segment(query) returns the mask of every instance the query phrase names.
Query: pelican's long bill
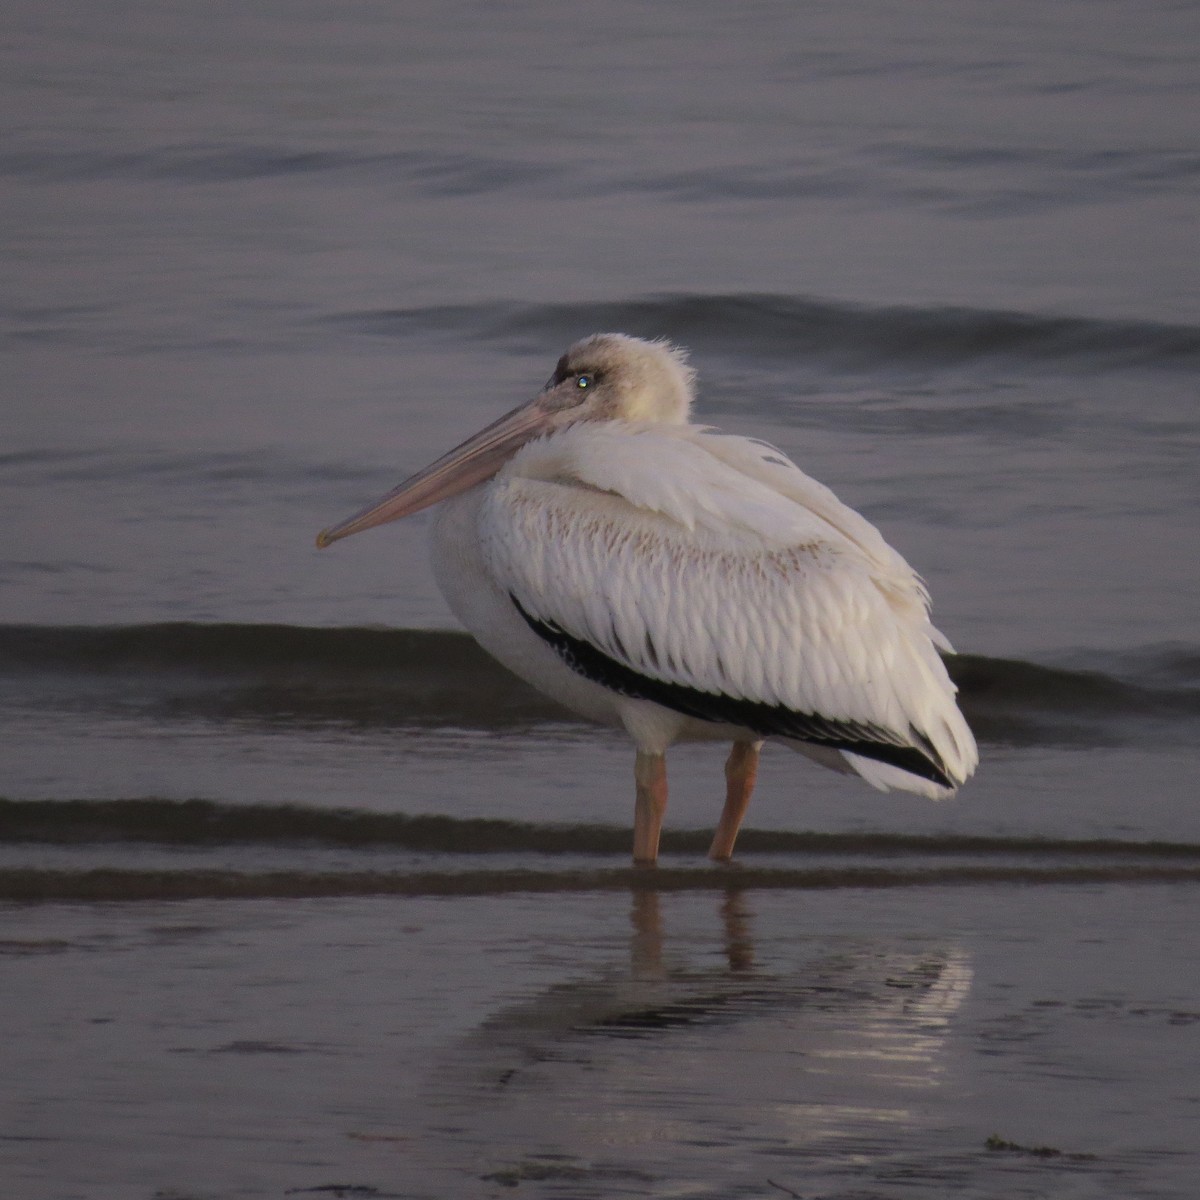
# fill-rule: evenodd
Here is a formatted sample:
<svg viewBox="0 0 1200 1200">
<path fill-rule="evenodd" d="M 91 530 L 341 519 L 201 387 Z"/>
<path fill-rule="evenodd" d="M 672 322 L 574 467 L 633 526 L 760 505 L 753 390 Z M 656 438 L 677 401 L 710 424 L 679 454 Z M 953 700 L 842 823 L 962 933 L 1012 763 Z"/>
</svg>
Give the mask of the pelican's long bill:
<svg viewBox="0 0 1200 1200">
<path fill-rule="evenodd" d="M 349 518 L 320 532 L 316 538 L 317 547 L 323 548 L 340 539 L 376 526 L 405 517 L 462 492 L 490 478 L 527 442 L 546 430 L 549 414 L 536 400 L 513 410 Z"/>
</svg>

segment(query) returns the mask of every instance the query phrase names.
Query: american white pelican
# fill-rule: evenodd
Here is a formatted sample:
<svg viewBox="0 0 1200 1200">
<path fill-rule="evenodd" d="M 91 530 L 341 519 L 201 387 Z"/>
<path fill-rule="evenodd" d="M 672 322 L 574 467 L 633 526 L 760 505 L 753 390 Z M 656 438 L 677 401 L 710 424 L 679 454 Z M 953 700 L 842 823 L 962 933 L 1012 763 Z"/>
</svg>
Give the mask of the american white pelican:
<svg viewBox="0 0 1200 1200">
<path fill-rule="evenodd" d="M 937 649 L 952 650 L 929 620 L 929 596 L 922 581 L 873 526 L 768 444 L 690 424 L 694 374 L 680 349 L 619 334 L 596 334 L 572 345 L 541 392 L 364 509 L 318 535 L 319 546 L 443 502 L 433 527 L 435 577 L 452 610 L 486 650 L 527 682 L 588 718 L 625 728 L 636 744 L 634 862 L 655 863 L 667 796 L 665 751 L 676 740 L 726 738 L 734 743 L 726 767 L 727 795 L 709 856 L 728 860 L 750 798 L 763 739 L 779 738 L 826 767 L 858 774 L 880 790 L 899 788 L 937 799 L 951 794 L 975 769 L 978 752 Z"/>
</svg>

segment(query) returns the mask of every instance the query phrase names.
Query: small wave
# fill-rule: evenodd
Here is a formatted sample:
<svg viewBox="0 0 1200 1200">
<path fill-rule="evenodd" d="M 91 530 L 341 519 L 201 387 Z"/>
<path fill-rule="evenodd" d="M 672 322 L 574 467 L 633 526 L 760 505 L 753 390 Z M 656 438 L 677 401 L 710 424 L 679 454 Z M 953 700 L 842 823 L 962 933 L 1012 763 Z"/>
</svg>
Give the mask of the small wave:
<svg viewBox="0 0 1200 1200">
<path fill-rule="evenodd" d="M 153 799 L 0 801 L 0 844 L 70 847 L 73 858 L 87 848 L 87 865 L 56 867 L 14 865 L 0 869 L 0 901 L 105 901 L 300 898 L 367 896 L 456 896 L 613 891 L 723 891 L 1071 884 L 1200 883 L 1200 844 L 990 837 L 744 830 L 739 841 L 739 866 L 733 871 L 698 864 L 711 836 L 707 830 L 667 830 L 662 843 L 666 858 L 655 872 L 628 868 L 629 828 L 603 825 L 551 825 L 476 818 L 318 809 L 285 805 L 234 805 L 198 800 L 182 802 Z M 200 866 L 192 855 L 178 866 L 110 865 L 130 856 L 132 846 L 148 844 L 204 851 Z M 263 848 L 253 856 L 274 865 L 247 869 L 227 866 L 227 853 L 249 845 Z M 312 866 L 313 850 L 335 851 L 327 866 Z M 366 865 L 359 867 L 346 853 L 362 852 Z M 693 861 L 672 865 L 671 855 L 691 855 Z"/>
<path fill-rule="evenodd" d="M 660 867 L 654 871 L 625 868 L 552 871 L 529 869 L 397 872 L 377 871 L 308 871 L 150 870 L 99 868 L 79 871 L 29 868 L 0 869 L 0 902 L 113 902 L 212 899 L 226 900 L 367 897 L 471 897 L 519 894 L 565 894 L 589 892 L 667 892 L 787 890 L 876 889 L 1017 885 L 1176 884 L 1200 882 L 1200 865 L 1114 864 L 1042 867 L 974 865 L 905 869 L 839 867 L 835 869 L 748 868 L 731 875 L 720 869 Z"/>
<path fill-rule="evenodd" d="M 625 825 L 542 824 L 496 819 L 276 805 L 230 804 L 204 800 L 179 801 L 153 798 L 93 800 L 0 800 L 0 842 L 69 845 L 140 842 L 180 846 L 319 846 L 352 849 L 393 849 L 433 856 L 479 856 L 526 854 L 572 856 L 628 855 L 630 834 Z M 991 860 L 1009 858 L 1048 869 L 1058 865 L 1108 861 L 1191 864 L 1200 870 L 1200 845 L 1188 843 L 875 833 L 822 833 L 748 828 L 739 834 L 738 857 L 765 855 L 831 860 Z M 664 854 L 705 854 L 711 840 L 711 830 L 667 830 L 662 834 Z"/>
<path fill-rule="evenodd" d="M 498 665 L 465 634 L 438 630 L 320 629 L 305 626 L 167 623 L 119 626 L 0 626 L 0 683 L 8 682 L 15 702 L 35 702 L 39 686 L 46 685 L 49 704 L 69 701 L 74 707 L 113 708 L 167 720 L 175 718 L 388 728 L 445 726 L 499 730 L 571 720 L 562 710 Z"/>
<path fill-rule="evenodd" d="M 93 150 L 23 149 L 0 154 L 0 177 L 39 182 L 77 182 L 98 180 L 143 181 L 189 184 L 229 184 L 285 176 L 341 175 L 360 180 L 402 181 L 418 193 L 436 197 L 486 194 L 534 183 L 563 172 L 564 168 L 527 160 L 488 155 L 413 150 L 378 153 L 356 153 L 344 150 L 320 150 L 252 144 L 188 143 L 118 153 Z"/>
<path fill-rule="evenodd" d="M 814 196 L 873 207 L 911 205 L 966 215 L 1003 215 L 1087 206 L 1131 196 L 1166 195 L 1191 189 L 1200 170 L 1200 158 L 1188 151 L 1152 149 L 1067 153 L 1034 145 L 981 146 L 891 142 L 863 148 L 850 159 L 837 148 L 758 161 L 734 159 L 680 169 L 668 166 L 630 170 L 592 158 L 548 162 L 533 156 L 422 149 L 369 152 L 298 145 L 229 141 L 189 141 L 118 151 L 34 143 L 0 152 L 0 177 L 44 183 L 104 180 L 190 184 L 230 184 L 281 177 L 343 177 L 359 184 L 400 184 L 415 194 L 429 196 L 486 196 L 551 187 L 558 198 L 576 195 L 582 181 L 591 196 L 627 197 L 647 194 L 677 204 L 722 202 L 777 205 Z"/>
<path fill-rule="evenodd" d="M 172 487 L 189 484 L 269 483 L 278 486 L 311 486 L 314 479 L 335 480 L 365 477 L 369 472 L 329 466 L 319 468 L 256 448 L 244 451 L 151 452 L 127 450 L 38 450 L 0 454 L 0 474 L 14 479 L 29 478 L 39 486 L 50 484 L 78 485 L 118 480 L 167 481 Z"/>
<path fill-rule="evenodd" d="M 188 144 L 125 152 L 107 152 L 95 150 L 27 149 L 0 154 L 0 176 L 46 181 L 76 181 L 120 179 L 165 179 L 183 182 L 221 182 L 336 169 L 345 166 L 345 157 L 334 152 L 290 150 L 259 146 Z"/>
<path fill-rule="evenodd" d="M 467 635 L 451 632 L 351 628 L 333 629 L 272 625 L 165 623 L 122 627 L 0 626 L 0 679 L 33 699 L 40 681 L 51 685 L 51 703 L 60 702 L 74 680 L 80 685 L 74 703 L 139 711 L 160 718 L 197 717 L 218 721 L 332 723 L 362 727 L 446 726 L 495 729 L 563 721 L 564 712 L 494 662 Z"/>
<path fill-rule="evenodd" d="M 440 306 L 347 313 L 325 320 L 358 333 L 394 337 L 437 333 L 488 339 L 519 353 L 543 353 L 598 329 L 617 329 L 640 336 L 669 338 L 708 354 L 739 358 L 810 361 L 857 369 L 881 367 L 950 367 L 987 358 L 1041 366 L 1141 367 L 1200 368 L 1200 328 L 1145 321 L 1128 321 L 953 307 L 864 306 L 777 295 L 748 294 L 660 295 L 617 302 Z"/>
<path fill-rule="evenodd" d="M 459 632 L 370 628 L 320 628 L 279 625 L 164 623 L 121 627 L 0 626 L 0 684 L 8 704 L 65 703 L 136 710 L 164 719 L 181 716 L 244 721 L 337 723 L 373 727 L 517 728 L 577 720 L 494 662 L 468 635 Z M 946 660 L 968 719 L 982 740 L 1010 744 L 1111 744 L 1146 735 L 1146 722 L 1195 721 L 1200 715 L 1200 652 L 1188 646 L 1168 646 L 1123 655 L 1112 664 L 1118 673 L 964 654 Z"/>
<path fill-rule="evenodd" d="M 1200 156 L 1184 151 L 1129 150 L 1068 154 L 1039 147 L 986 147 L 917 144 L 879 145 L 865 149 L 853 162 L 836 153 L 695 167 L 641 173 L 623 184 L 629 191 L 648 193 L 686 204 L 719 202 L 775 204 L 816 197 L 869 206 L 914 206 L 965 217 L 1011 216 L 1085 207 L 1126 198 L 1191 192 L 1200 173 Z"/>
<path fill-rule="evenodd" d="M 963 654 L 946 660 L 950 673 L 960 690 L 960 700 L 966 716 L 981 740 L 1019 745 L 1046 741 L 1092 744 L 1123 741 L 1132 736 L 1144 737 L 1146 721 L 1190 721 L 1200 718 L 1200 679 L 1194 671 L 1198 654 L 1188 646 L 1150 648 L 1139 655 L 1124 655 L 1119 659 L 1124 678 L 1098 669 L 1082 669 Z M 1138 729 L 1123 727 L 1126 721 L 1139 721 Z"/>
</svg>

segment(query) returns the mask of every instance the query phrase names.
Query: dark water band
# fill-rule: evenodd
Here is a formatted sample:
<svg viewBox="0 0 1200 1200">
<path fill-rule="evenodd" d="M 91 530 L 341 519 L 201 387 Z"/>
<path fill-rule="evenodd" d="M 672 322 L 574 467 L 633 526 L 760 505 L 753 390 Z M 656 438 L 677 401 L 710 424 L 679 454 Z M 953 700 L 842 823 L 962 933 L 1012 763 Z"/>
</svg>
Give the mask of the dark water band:
<svg viewBox="0 0 1200 1200">
<path fill-rule="evenodd" d="M 231 804 L 205 800 L 176 801 L 156 798 L 25 800 L 0 799 L 0 843 L 80 846 L 131 843 L 205 847 L 246 846 L 384 849 L 453 856 L 535 853 L 541 855 L 627 855 L 630 844 L 629 825 L 540 824 L 496 819 L 305 807 L 291 805 Z M 764 854 L 891 859 L 902 857 L 996 859 L 1008 856 L 1049 868 L 1061 864 L 1112 861 L 1200 866 L 1200 843 L 876 833 L 824 833 L 746 828 L 739 834 L 738 851 L 741 857 Z M 711 829 L 666 829 L 663 834 L 664 853 L 705 853 L 711 839 Z"/>
<path fill-rule="evenodd" d="M 638 869 L 634 868 L 555 871 L 514 869 L 437 872 L 322 872 L 300 871 L 246 872 L 219 870 L 140 870 L 99 868 L 87 870 L 0 869 L 0 902 L 118 902 L 123 901 L 289 899 L 356 897 L 455 897 L 602 892 L 738 892 L 772 890 L 878 889 L 1015 885 L 1200 884 L 1200 865 L 1111 864 L 1053 867 L 960 865 L 928 868 L 734 869 L 715 867 Z"/>
</svg>

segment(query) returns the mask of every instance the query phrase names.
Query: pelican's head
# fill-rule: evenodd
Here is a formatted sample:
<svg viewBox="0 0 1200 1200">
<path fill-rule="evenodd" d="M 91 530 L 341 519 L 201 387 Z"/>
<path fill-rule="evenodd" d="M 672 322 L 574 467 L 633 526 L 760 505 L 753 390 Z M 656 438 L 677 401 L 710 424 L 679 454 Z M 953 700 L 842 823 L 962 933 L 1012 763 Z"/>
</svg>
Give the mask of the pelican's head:
<svg viewBox="0 0 1200 1200">
<path fill-rule="evenodd" d="M 685 352 L 662 340 L 652 342 L 616 333 L 595 334 L 572 345 L 557 363 L 555 371 L 536 403 L 557 405 L 566 414 L 572 414 L 564 425 L 580 420 L 615 420 L 677 424 L 686 423 L 693 397 L 694 371 L 688 366 Z"/>
<path fill-rule="evenodd" d="M 490 479 L 525 443 L 583 421 L 615 421 L 684 424 L 688 419 L 693 393 L 694 371 L 688 366 L 685 352 L 663 341 L 648 341 L 620 334 L 602 332 L 575 342 L 558 361 L 554 373 L 540 393 L 530 402 L 510 412 L 354 516 L 321 532 L 316 539 L 320 547 L 365 529 L 410 515 Z"/>
</svg>

